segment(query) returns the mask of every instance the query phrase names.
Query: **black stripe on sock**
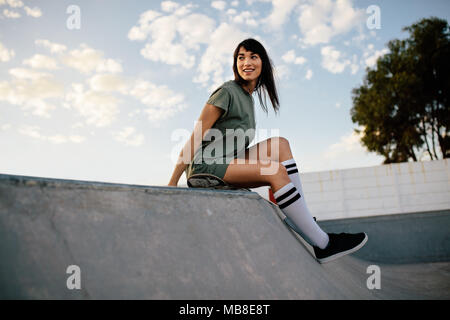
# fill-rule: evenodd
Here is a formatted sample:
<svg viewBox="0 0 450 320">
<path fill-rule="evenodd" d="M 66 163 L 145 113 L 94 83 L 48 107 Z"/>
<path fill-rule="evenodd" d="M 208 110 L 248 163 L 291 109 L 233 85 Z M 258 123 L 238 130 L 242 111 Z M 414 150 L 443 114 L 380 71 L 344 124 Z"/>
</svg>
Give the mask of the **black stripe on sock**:
<svg viewBox="0 0 450 320">
<path fill-rule="evenodd" d="M 292 164 L 286 165 L 285 168 L 288 169 L 289 168 L 296 167 L 296 164 L 294 163 Z"/>
<path fill-rule="evenodd" d="M 288 176 L 289 175 L 295 173 L 299 172 L 298 171 L 297 169 L 292 169 L 294 170 L 287 171 Z"/>
<path fill-rule="evenodd" d="M 280 205 L 279 206 L 280 209 L 283 209 L 299 199 L 301 198 L 299 197 L 301 197 L 299 193 L 297 193 L 296 196 L 295 196 L 291 199 L 285 203 L 284 203 Z"/>
<path fill-rule="evenodd" d="M 294 187 L 292 188 L 288 191 L 281 195 L 277 198 L 276 197 L 276 202 L 278 203 L 282 201 L 282 200 L 286 198 L 290 195 L 296 191 L 296 188 Z"/>
</svg>

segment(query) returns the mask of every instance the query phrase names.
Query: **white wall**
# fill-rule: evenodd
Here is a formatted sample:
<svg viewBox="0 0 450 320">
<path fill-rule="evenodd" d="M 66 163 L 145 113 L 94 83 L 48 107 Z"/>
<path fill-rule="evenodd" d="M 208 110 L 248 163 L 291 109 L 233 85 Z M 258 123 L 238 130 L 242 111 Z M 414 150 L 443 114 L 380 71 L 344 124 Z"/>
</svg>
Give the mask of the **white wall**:
<svg viewBox="0 0 450 320">
<path fill-rule="evenodd" d="M 417 162 L 410 162 L 352 169 L 305 173 L 301 173 L 301 178 L 306 201 L 311 212 L 319 220 L 405 213 L 450 209 L 450 178 L 449 163 L 448 159 L 444 160 Z"/>
</svg>

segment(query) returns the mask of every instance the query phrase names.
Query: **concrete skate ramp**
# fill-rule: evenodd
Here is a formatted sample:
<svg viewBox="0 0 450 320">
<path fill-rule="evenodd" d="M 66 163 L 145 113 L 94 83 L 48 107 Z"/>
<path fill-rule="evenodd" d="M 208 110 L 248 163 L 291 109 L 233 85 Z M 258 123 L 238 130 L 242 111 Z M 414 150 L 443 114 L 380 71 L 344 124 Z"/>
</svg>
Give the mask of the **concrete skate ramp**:
<svg viewBox="0 0 450 320">
<path fill-rule="evenodd" d="M 431 298 L 446 299 L 450 297 L 450 268 L 448 262 L 405 264 L 377 264 L 381 271 L 381 289 L 369 290 L 367 267 L 373 263 L 350 256 L 322 265 L 316 262 L 305 245 L 286 226 L 280 218 L 281 211 L 254 192 L 204 190 L 181 188 L 139 186 L 0 175 L 0 299 L 427 299 Z M 73 264 L 81 269 L 81 289 L 68 290 L 67 279 L 72 276 L 65 271 Z"/>
</svg>

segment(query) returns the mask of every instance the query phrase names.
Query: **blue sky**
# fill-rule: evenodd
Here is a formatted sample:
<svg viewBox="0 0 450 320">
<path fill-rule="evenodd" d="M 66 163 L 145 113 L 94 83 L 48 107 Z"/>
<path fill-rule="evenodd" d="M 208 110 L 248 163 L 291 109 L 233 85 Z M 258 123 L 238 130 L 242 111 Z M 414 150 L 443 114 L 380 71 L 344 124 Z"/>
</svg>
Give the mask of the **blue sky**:
<svg viewBox="0 0 450 320">
<path fill-rule="evenodd" d="M 368 153 L 361 147 L 350 117 L 352 89 L 362 84 L 366 66 L 373 66 L 378 56 L 386 52 L 386 44 L 389 40 L 408 36 L 401 29 L 425 17 L 437 16 L 448 20 L 450 13 L 450 2 L 446 0 L 351 1 L 267 0 L 209 1 L 135 1 L 101 0 L 79 1 L 0 0 L 0 173 L 149 185 L 167 185 L 179 153 L 212 90 L 223 82 L 232 79 L 232 53 L 237 43 L 248 37 L 257 38 L 264 44 L 275 65 L 281 103 L 280 114 L 276 116 L 271 109 L 267 115 L 256 104 L 257 134 L 253 144 L 273 135 L 281 135 L 289 140 L 295 157 L 302 172 L 330 170 L 378 165 L 382 163 L 382 157 Z M 369 28 L 367 22 L 372 13 L 365 10 L 373 4 L 380 9 L 380 29 Z M 76 5 L 80 15 L 75 11 L 67 10 L 72 5 Z M 185 185 L 184 175 L 178 185 Z"/>
</svg>

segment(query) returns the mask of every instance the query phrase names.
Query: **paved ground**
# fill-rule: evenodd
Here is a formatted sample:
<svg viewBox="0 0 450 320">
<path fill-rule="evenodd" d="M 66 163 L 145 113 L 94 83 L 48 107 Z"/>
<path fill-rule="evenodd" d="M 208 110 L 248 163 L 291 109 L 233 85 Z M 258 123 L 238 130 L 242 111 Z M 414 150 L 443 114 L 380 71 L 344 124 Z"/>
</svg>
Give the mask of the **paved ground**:
<svg viewBox="0 0 450 320">
<path fill-rule="evenodd" d="M 373 262 L 350 256 L 322 265 L 316 262 L 305 245 L 286 226 L 280 218 L 281 211 L 253 192 L 198 190 L 175 188 L 136 186 L 0 175 L 0 298 L 55 299 L 450 299 L 450 263 L 445 261 L 431 263 L 399 264 L 376 262 L 381 272 L 381 289 L 369 290 L 367 269 Z M 65 272 L 70 265 L 77 265 L 81 271 L 81 290 L 68 290 L 66 283 L 70 275 Z"/>
</svg>

